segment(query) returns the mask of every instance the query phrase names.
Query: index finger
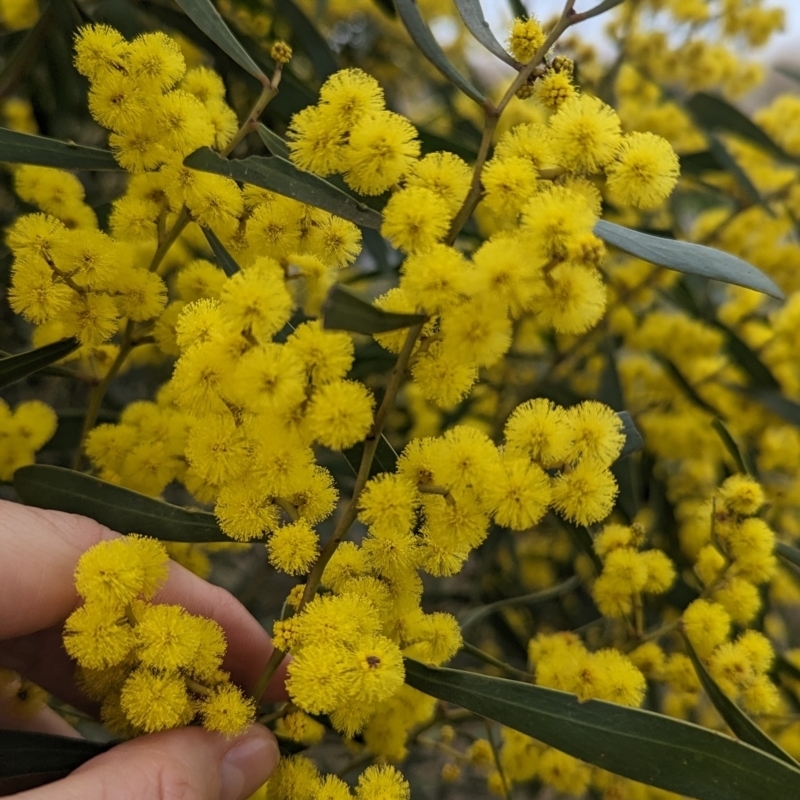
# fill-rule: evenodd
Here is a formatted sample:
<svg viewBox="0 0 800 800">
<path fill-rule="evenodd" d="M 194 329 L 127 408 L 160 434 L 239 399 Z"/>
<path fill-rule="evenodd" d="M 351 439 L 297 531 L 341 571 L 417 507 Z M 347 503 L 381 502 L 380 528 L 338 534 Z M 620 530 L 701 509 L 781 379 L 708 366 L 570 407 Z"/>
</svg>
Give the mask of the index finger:
<svg viewBox="0 0 800 800">
<path fill-rule="evenodd" d="M 36 509 L 0 500 L 0 550 L 5 556 L 0 562 L 0 640 L 20 637 L 59 625 L 81 602 L 74 588 L 73 574 L 80 555 L 98 542 L 120 535 L 86 517 L 55 511 Z M 266 631 L 228 591 L 204 581 L 179 565 L 171 562 L 168 580 L 156 597 L 156 602 L 179 603 L 192 613 L 215 619 L 225 631 L 228 647 L 223 667 L 231 672 L 234 680 L 246 689 L 254 686 L 274 648 Z M 264 699 L 279 699 L 285 697 L 282 687 L 283 673 L 279 674 Z"/>
</svg>

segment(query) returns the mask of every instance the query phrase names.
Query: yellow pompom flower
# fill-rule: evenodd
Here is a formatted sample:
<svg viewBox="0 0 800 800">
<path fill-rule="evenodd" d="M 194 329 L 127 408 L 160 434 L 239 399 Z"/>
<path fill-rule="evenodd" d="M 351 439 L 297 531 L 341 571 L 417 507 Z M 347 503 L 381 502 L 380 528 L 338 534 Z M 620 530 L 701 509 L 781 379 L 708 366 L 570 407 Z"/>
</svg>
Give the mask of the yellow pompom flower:
<svg viewBox="0 0 800 800">
<path fill-rule="evenodd" d="M 12 283 L 8 295 L 9 303 L 14 312 L 22 316 L 30 322 L 36 324 L 41 324 L 60 317 L 70 306 L 73 296 L 73 291 L 63 283 L 55 280 L 50 267 L 45 263 L 34 260 L 30 260 L 15 264 L 12 274 Z"/>
<path fill-rule="evenodd" d="M 725 583 L 713 592 L 712 599 L 726 610 L 734 623 L 745 625 L 751 622 L 761 608 L 761 597 L 757 587 L 751 583 L 739 577 L 733 576 L 725 580 Z"/>
<path fill-rule="evenodd" d="M 205 108 L 197 98 L 182 89 L 174 89 L 161 96 L 153 109 L 154 114 L 153 125 L 158 132 L 166 160 L 181 159 L 201 147 L 214 145 L 215 132 Z"/>
<path fill-rule="evenodd" d="M 544 398 L 537 398 L 521 404 L 515 408 L 505 425 L 504 434 L 507 450 L 511 454 L 527 458 L 547 468 L 564 463 L 571 443 L 571 434 L 565 410 Z"/>
<path fill-rule="evenodd" d="M 663 550 L 653 549 L 640 554 L 647 570 L 647 580 L 642 591 L 653 594 L 661 594 L 667 591 L 673 584 L 676 576 L 675 568 L 671 560 Z"/>
<path fill-rule="evenodd" d="M 78 562 L 75 573 L 75 584 L 78 594 L 86 600 L 118 608 L 125 606 L 141 593 L 145 584 L 145 571 L 137 549 L 124 537 L 101 542 L 85 552 Z"/>
<path fill-rule="evenodd" d="M 151 668 L 172 671 L 187 667 L 193 660 L 200 645 L 199 634 L 191 618 L 181 606 L 160 604 L 147 607 L 137 621 L 134 631 L 137 643 L 137 656 L 143 665 Z"/>
<path fill-rule="evenodd" d="M 248 541 L 262 537 L 266 533 L 272 531 L 278 524 L 280 516 L 280 508 L 272 503 L 263 485 L 257 479 L 244 482 L 235 482 L 223 487 L 217 498 L 214 512 L 221 528 L 225 534 L 238 541 Z"/>
<path fill-rule="evenodd" d="M 409 784 L 393 766 L 387 765 L 375 765 L 367 768 L 359 777 L 355 794 L 356 800 L 409 800 L 411 796 Z"/>
<path fill-rule="evenodd" d="M 622 547 L 612 550 L 607 556 L 603 563 L 603 576 L 610 581 L 622 591 L 632 594 L 643 590 L 647 582 L 648 572 L 646 561 L 643 554 L 631 548 Z"/>
<path fill-rule="evenodd" d="M 533 95 L 550 113 L 555 113 L 568 101 L 577 96 L 577 91 L 572 81 L 571 76 L 565 73 L 550 70 L 535 82 Z"/>
<path fill-rule="evenodd" d="M 353 342 L 349 335 L 343 332 L 324 330 L 318 322 L 307 322 L 297 327 L 286 341 L 287 358 L 298 363 L 315 385 L 321 385 L 344 377 L 352 365 L 354 356 Z"/>
<path fill-rule="evenodd" d="M 119 69 L 125 62 L 128 51 L 128 44 L 121 34 L 109 25 L 101 24 L 85 25 L 79 29 L 75 39 L 75 57 L 74 62 L 77 70 L 92 81 L 98 80 L 104 73 Z"/>
<path fill-rule="evenodd" d="M 310 568 L 318 554 L 319 540 L 316 532 L 306 520 L 302 519 L 275 529 L 269 538 L 266 545 L 270 563 L 277 569 L 291 575 L 298 575 L 306 573 Z"/>
<path fill-rule="evenodd" d="M 600 558 L 604 558 L 615 549 L 626 547 L 630 547 L 636 544 L 635 540 L 636 538 L 635 533 L 632 527 L 612 523 L 605 526 L 601 532 L 594 538 L 593 547 L 595 551 Z"/>
<path fill-rule="evenodd" d="M 401 475 L 381 473 L 369 480 L 359 498 L 359 519 L 369 526 L 373 532 L 384 534 L 399 534 L 406 533 L 413 528 L 416 507 L 419 502 L 419 496 L 415 486 L 406 478 Z"/>
<path fill-rule="evenodd" d="M 127 50 L 126 66 L 130 78 L 146 89 L 155 92 L 162 92 L 173 87 L 184 75 L 186 68 L 184 57 L 176 41 L 161 31 L 140 34 L 131 42 Z"/>
<path fill-rule="evenodd" d="M 200 704 L 200 713 L 203 725 L 207 730 L 216 731 L 227 736 L 235 736 L 244 732 L 255 719 L 256 703 L 252 697 L 246 697 L 238 687 L 229 683 L 218 686 L 209 696 L 203 698 Z"/>
<path fill-rule="evenodd" d="M 749 516 L 756 514 L 764 504 L 766 500 L 763 488 L 758 482 L 748 475 L 736 474 L 727 478 L 717 490 L 718 506 L 735 514 Z"/>
<path fill-rule="evenodd" d="M 345 662 L 343 676 L 345 683 L 345 697 L 376 704 L 393 695 L 404 684 L 405 674 L 402 655 L 396 644 L 384 636 L 376 636 L 366 641 L 359 642 L 355 651 Z"/>
<path fill-rule="evenodd" d="M 409 644 L 404 651 L 406 655 L 424 662 L 438 666 L 450 660 L 461 649 L 463 642 L 460 627 L 456 618 L 450 614 L 442 612 L 436 612 L 429 614 L 423 614 L 419 612 L 414 618 L 408 634 Z"/>
<path fill-rule="evenodd" d="M 250 447 L 230 414 L 213 414 L 200 419 L 192 426 L 186 446 L 186 458 L 197 473 L 213 484 L 227 483 L 235 480 L 242 475 L 248 466 L 250 455 Z"/>
<path fill-rule="evenodd" d="M 393 246 L 407 252 L 412 252 L 428 249 L 442 239 L 448 231 L 451 214 L 446 203 L 440 199 L 429 189 L 422 187 L 409 187 L 393 194 L 383 211 L 384 220 L 381 229 L 381 234 L 390 241 Z"/>
<path fill-rule="evenodd" d="M 342 171 L 345 166 L 344 158 L 346 141 L 343 131 L 328 109 L 318 106 L 309 106 L 292 117 L 287 133 L 287 144 L 289 148 L 292 162 L 301 169 L 325 177 L 333 173 Z"/>
<path fill-rule="evenodd" d="M 264 257 L 258 259 L 245 271 L 237 273 L 224 284 L 220 296 L 221 311 L 238 329 L 249 332 L 260 341 L 267 341 L 285 325 L 291 314 L 294 305 L 283 279 L 283 273 L 278 263 L 272 259 Z"/>
<path fill-rule="evenodd" d="M 505 456 L 503 460 L 502 476 L 494 490 L 497 498 L 494 519 L 495 523 L 520 531 L 533 527 L 544 515 L 548 508 L 551 494 L 549 478 L 542 468 L 525 458 Z"/>
<path fill-rule="evenodd" d="M 605 286 L 597 270 L 568 262 L 561 262 L 550 271 L 548 288 L 540 294 L 533 303 L 543 324 L 552 326 L 558 333 L 573 334 L 583 333 L 594 327 L 601 319 L 606 307 L 607 299 Z"/>
<path fill-rule="evenodd" d="M 519 61 L 523 63 L 529 62 L 544 43 L 546 36 L 540 22 L 534 16 L 527 19 L 516 18 L 513 23 L 509 34 L 508 45 L 511 54 Z"/>
<path fill-rule="evenodd" d="M 587 765 L 563 752 L 552 748 L 546 748 L 541 754 L 539 761 L 539 777 L 542 782 L 565 794 L 580 796 L 585 792 L 589 785 L 591 774 L 590 769 Z"/>
<path fill-rule="evenodd" d="M 189 721 L 194 714 L 184 680 L 179 674 L 155 672 L 145 668 L 139 668 L 132 673 L 123 686 L 120 698 L 121 707 L 127 717 L 133 725 L 147 733 L 174 728 Z"/>
<path fill-rule="evenodd" d="M 407 175 L 405 181 L 407 187 L 421 187 L 429 190 L 447 205 L 450 215 L 455 215 L 466 197 L 472 180 L 472 171 L 467 163 L 454 154 L 443 151 L 437 151 L 426 155 L 415 163 Z"/>
<path fill-rule="evenodd" d="M 582 461 L 577 466 L 559 475 L 553 483 L 553 505 L 565 518 L 577 524 L 586 525 L 599 522 L 606 518 L 612 510 L 618 491 L 617 483 L 609 470 L 590 461 Z"/>
<path fill-rule="evenodd" d="M 569 187 L 556 185 L 535 194 L 526 204 L 523 210 L 523 232 L 529 234 L 531 245 L 547 260 L 564 258 L 568 253 L 570 243 L 576 238 L 592 231 L 597 219 L 596 212 L 586 199 Z"/>
<path fill-rule="evenodd" d="M 345 69 L 332 74 L 320 88 L 320 103 L 328 107 L 332 117 L 338 120 L 341 128 L 348 129 L 368 114 L 382 111 L 384 107 L 383 91 L 375 78 L 359 69 Z"/>
<path fill-rule="evenodd" d="M 82 666 L 91 669 L 107 669 L 123 662 L 129 655 L 135 643 L 130 627 L 119 622 L 119 610 L 111 609 L 105 604 L 96 602 L 85 604 L 72 613 L 66 620 L 64 628 L 64 645 L 66 652 Z"/>
<path fill-rule="evenodd" d="M 479 366 L 491 366 L 497 363 L 510 348 L 512 339 L 512 323 L 508 316 L 505 303 L 497 296 L 488 293 L 481 295 L 477 295 L 461 305 L 453 309 L 442 318 L 441 331 L 444 338 L 444 354 L 455 361 L 469 363 Z"/>
<path fill-rule="evenodd" d="M 613 202 L 622 206 L 631 206 L 641 209 L 656 209 L 669 196 L 677 182 L 680 173 L 678 158 L 670 143 L 665 139 L 655 134 L 647 132 L 633 132 L 626 135 L 618 149 L 614 160 L 605 164 L 607 183 L 610 198 Z"/>
<path fill-rule="evenodd" d="M 311 714 L 329 713 L 339 706 L 343 700 L 346 683 L 344 668 L 349 653 L 346 649 L 331 642 L 320 643 L 304 646 L 301 651 L 295 654 L 288 668 L 286 686 L 292 700 L 298 707 Z"/>
<path fill-rule="evenodd" d="M 372 424 L 373 416 L 374 398 L 360 382 L 345 380 L 336 380 L 317 388 L 308 407 L 306 419 L 308 427 L 316 441 L 332 449 L 341 450 L 352 446 L 365 438 Z"/>
<path fill-rule="evenodd" d="M 691 603 L 684 611 L 682 617 L 682 622 L 685 631 L 693 647 L 700 657 L 707 657 L 728 638 L 732 619 L 721 604 L 700 599 Z"/>
<path fill-rule="evenodd" d="M 416 130 L 406 118 L 392 112 L 382 111 L 364 116 L 350 131 L 349 143 L 343 159 L 347 166 L 344 177 L 348 185 L 356 191 L 366 195 L 377 195 L 387 190 L 403 177 L 413 164 L 413 160 L 419 156 L 420 148 Z"/>
<path fill-rule="evenodd" d="M 416 307 L 430 313 L 438 313 L 457 304 L 470 294 L 468 263 L 462 254 L 456 249 L 443 244 L 435 244 L 425 251 L 413 253 L 403 262 L 401 287 Z"/>
<path fill-rule="evenodd" d="M 614 159 L 621 142 L 621 130 L 619 118 L 614 110 L 597 98 L 586 95 L 578 95 L 565 102 L 549 121 L 554 158 L 558 164 L 570 171 L 592 174 L 597 172 Z"/>
<path fill-rule="evenodd" d="M 608 466 L 615 460 L 621 451 L 625 441 L 622 422 L 615 412 L 607 406 L 597 401 L 587 400 L 566 410 L 566 420 L 572 440 L 566 457 L 568 461 L 573 462 L 583 459 L 590 459 L 603 466 Z"/>
<path fill-rule="evenodd" d="M 529 159 L 518 156 L 511 156 L 504 158 L 495 157 L 485 167 L 481 176 L 481 181 L 486 190 L 483 201 L 487 208 L 495 214 L 513 218 L 521 209 L 524 204 L 537 190 L 538 173 L 535 167 Z"/>
</svg>

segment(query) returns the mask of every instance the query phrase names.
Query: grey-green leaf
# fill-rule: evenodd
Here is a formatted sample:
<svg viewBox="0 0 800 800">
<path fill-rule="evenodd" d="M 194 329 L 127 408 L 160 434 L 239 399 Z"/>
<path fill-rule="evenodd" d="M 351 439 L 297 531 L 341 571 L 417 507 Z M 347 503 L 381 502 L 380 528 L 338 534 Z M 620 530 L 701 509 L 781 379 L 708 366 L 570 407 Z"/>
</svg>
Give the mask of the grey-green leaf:
<svg viewBox="0 0 800 800">
<path fill-rule="evenodd" d="M 788 154 L 764 131 L 760 127 L 741 112 L 720 97 L 702 92 L 697 92 L 686 101 L 685 105 L 695 123 L 706 132 L 715 132 L 720 131 L 732 133 L 751 142 L 779 160 L 786 161 L 797 161 Z"/>
<path fill-rule="evenodd" d="M 631 416 L 626 410 L 621 412 L 617 412 L 617 416 L 622 423 L 625 437 L 625 442 L 618 458 L 623 458 L 642 449 L 644 445 L 644 441 Z"/>
<path fill-rule="evenodd" d="M 426 321 L 425 315 L 388 312 L 374 306 L 340 284 L 333 284 L 323 305 L 323 326 L 328 329 L 341 330 L 364 334 L 383 333 L 408 327 Z"/>
<path fill-rule="evenodd" d="M 453 84 L 478 104 L 483 104 L 486 100 L 481 92 L 455 68 L 435 39 L 420 13 L 415 0 L 395 0 L 395 5 L 397 12 L 415 44 L 426 58 Z"/>
<path fill-rule="evenodd" d="M 713 679 L 698 656 L 685 632 L 682 632 L 687 651 L 702 685 L 711 702 L 738 739 L 751 745 L 782 760 L 796 768 L 800 768 L 799 764 L 761 729 L 739 708 L 737 704 L 726 695 Z"/>
<path fill-rule="evenodd" d="M 22 353 L 0 358 L 0 388 L 5 387 L 53 364 L 75 351 L 81 345 L 76 338 L 68 338 Z"/>
<path fill-rule="evenodd" d="M 480 0 L 455 0 L 456 7 L 466 27 L 475 38 L 479 42 L 490 52 L 505 63 L 517 69 L 521 66 L 506 50 L 496 38 L 487 22 L 482 9 Z"/>
<path fill-rule="evenodd" d="M 603 241 L 628 253 L 655 264 L 688 274 L 692 274 L 752 289 L 782 300 L 784 295 L 774 281 L 749 263 L 733 255 L 702 245 L 658 237 L 601 220 L 595 224 L 594 232 Z"/>
<path fill-rule="evenodd" d="M 245 49 L 227 25 L 210 0 L 176 0 L 176 2 L 197 27 L 202 31 L 245 71 L 266 85 L 268 80 L 264 73 Z"/>
<path fill-rule="evenodd" d="M 582 703 L 573 695 L 525 683 L 444 668 L 431 668 L 412 660 L 406 659 L 406 680 L 409 685 L 425 693 L 522 732 L 584 761 L 636 781 L 701 800 L 752 800 L 757 797 L 791 798 L 800 795 L 800 771 L 777 758 L 747 744 L 699 726 L 652 712 L 594 700 Z"/>
<path fill-rule="evenodd" d="M 28 164 L 71 170 L 118 171 L 122 169 L 108 150 L 80 145 L 31 134 L 0 128 L 0 162 Z"/>
<path fill-rule="evenodd" d="M 267 157 L 253 156 L 238 160 L 225 159 L 209 148 L 204 147 L 188 156 L 183 162 L 186 166 L 203 171 L 226 176 L 240 182 L 258 186 L 322 209 L 364 227 L 380 229 L 383 215 L 320 177 L 299 169 L 289 161 L 278 156 Z"/>
<path fill-rule="evenodd" d="M 775 552 L 784 558 L 784 559 L 798 567 L 800 567 L 800 550 L 782 542 L 777 542 L 775 546 Z"/>
<path fill-rule="evenodd" d="M 203 232 L 207 241 L 213 252 L 218 264 L 228 277 L 231 277 L 235 274 L 240 271 L 240 267 L 216 235 L 210 228 L 202 227 Z"/>
<path fill-rule="evenodd" d="M 87 761 L 108 750 L 113 744 L 100 744 L 82 739 L 29 731 L 1 730 L 0 735 L 0 795 L 4 796 L 35 788 L 65 777 Z"/>
<path fill-rule="evenodd" d="M 709 150 L 715 159 L 734 179 L 743 193 L 751 204 L 762 204 L 762 199 L 758 190 L 749 177 L 718 136 L 709 133 Z"/>
<path fill-rule="evenodd" d="M 285 140 L 263 124 L 259 123 L 257 127 L 258 134 L 264 144 L 274 156 L 278 156 L 286 160 L 290 159 L 290 152 Z"/>
<path fill-rule="evenodd" d="M 27 505 L 85 515 L 120 533 L 139 533 L 166 541 L 197 543 L 202 542 L 232 542 L 220 529 L 213 514 L 172 505 L 107 482 L 93 476 L 60 467 L 45 465 L 33 465 L 19 468 L 14 475 L 14 489 Z"/>
</svg>

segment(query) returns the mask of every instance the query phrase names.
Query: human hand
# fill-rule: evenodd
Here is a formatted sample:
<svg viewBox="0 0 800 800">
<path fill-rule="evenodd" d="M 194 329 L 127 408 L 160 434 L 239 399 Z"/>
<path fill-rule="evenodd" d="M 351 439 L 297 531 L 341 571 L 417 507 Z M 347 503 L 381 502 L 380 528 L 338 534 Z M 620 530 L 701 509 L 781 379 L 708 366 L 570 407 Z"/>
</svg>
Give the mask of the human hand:
<svg viewBox="0 0 800 800">
<path fill-rule="evenodd" d="M 87 518 L 60 512 L 35 509 L 0 500 L 0 662 L 0 666 L 15 671 L 78 708 L 92 710 L 74 682 L 75 666 L 62 647 L 62 621 L 80 604 L 72 578 L 79 556 L 97 542 L 119 535 Z M 89 761 L 65 779 L 16 795 L 21 800 L 79 799 L 84 800 L 165 800 L 179 797 L 188 800 L 239 800 L 248 796 L 270 775 L 278 760 L 278 748 L 272 735 L 262 726 L 256 725 L 233 740 L 195 727 L 167 731 L 137 738 Z M 156 595 L 156 602 L 177 603 L 194 613 L 215 619 L 226 632 L 228 646 L 224 667 L 245 690 L 256 682 L 273 649 L 268 634 L 234 597 L 172 562 L 166 586 Z M 0 728 L 22 728 L 65 735 L 78 735 L 65 721 L 48 708 L 28 720 L 16 720 L 0 707 Z M 279 672 L 264 697 L 265 701 L 284 698 L 283 672 Z"/>
</svg>

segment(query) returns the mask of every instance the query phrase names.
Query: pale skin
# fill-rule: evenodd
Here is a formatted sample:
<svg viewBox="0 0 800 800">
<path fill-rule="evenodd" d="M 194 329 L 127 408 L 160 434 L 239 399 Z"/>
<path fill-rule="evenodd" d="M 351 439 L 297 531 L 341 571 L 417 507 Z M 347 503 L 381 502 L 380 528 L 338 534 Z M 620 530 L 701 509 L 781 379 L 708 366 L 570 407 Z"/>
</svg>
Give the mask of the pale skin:
<svg viewBox="0 0 800 800">
<path fill-rule="evenodd" d="M 66 702 L 90 713 L 97 711 L 80 693 L 74 683 L 74 665 L 60 644 L 63 621 L 80 603 L 73 584 L 73 573 L 80 554 L 96 543 L 119 535 L 86 517 L 0 502 L 0 667 L 14 670 Z M 66 778 L 13 796 L 24 800 L 244 800 L 268 778 L 278 762 L 279 752 L 273 735 L 263 727 L 256 724 L 241 736 L 230 739 L 193 727 L 144 736 L 118 746 L 86 763 Z M 274 647 L 262 627 L 229 592 L 205 582 L 177 564 L 171 563 L 168 581 L 154 601 L 181 604 L 191 612 L 215 619 L 225 630 L 228 646 L 224 668 L 230 671 L 233 680 L 248 690 L 255 684 Z M 0 705 L 0 728 L 32 730 L 76 737 L 77 732 L 48 707 L 31 719 L 19 720 Z M 262 699 L 266 700 L 284 699 L 283 672 L 278 673 Z"/>
</svg>

